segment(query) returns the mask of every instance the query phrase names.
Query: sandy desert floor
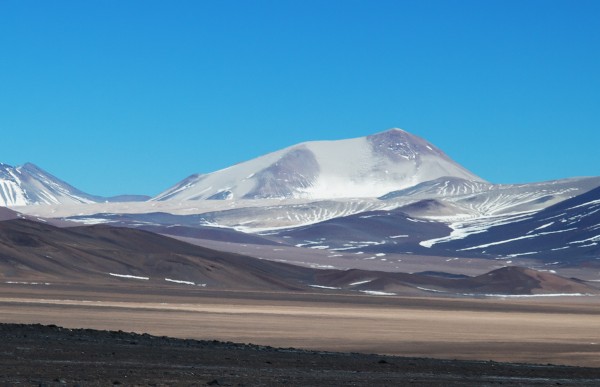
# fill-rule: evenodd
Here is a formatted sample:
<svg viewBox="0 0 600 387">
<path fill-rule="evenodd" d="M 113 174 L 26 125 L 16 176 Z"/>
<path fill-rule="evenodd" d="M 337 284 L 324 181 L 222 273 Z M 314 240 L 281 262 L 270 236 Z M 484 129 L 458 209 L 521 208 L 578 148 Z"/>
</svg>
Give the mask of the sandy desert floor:
<svg viewBox="0 0 600 387">
<path fill-rule="evenodd" d="M 324 292 L 294 293 L 235 292 L 188 289 L 182 287 L 156 288 L 130 285 L 124 281 L 123 285 L 34 285 L 0 284 L 0 322 L 53 324 L 64 327 L 116 330 L 182 338 L 229 341 L 273 346 L 332 351 L 355 352 L 451 359 L 468 359 L 600 367 L 600 300 L 596 297 L 544 298 L 526 299 L 448 299 L 328 294 Z"/>
</svg>

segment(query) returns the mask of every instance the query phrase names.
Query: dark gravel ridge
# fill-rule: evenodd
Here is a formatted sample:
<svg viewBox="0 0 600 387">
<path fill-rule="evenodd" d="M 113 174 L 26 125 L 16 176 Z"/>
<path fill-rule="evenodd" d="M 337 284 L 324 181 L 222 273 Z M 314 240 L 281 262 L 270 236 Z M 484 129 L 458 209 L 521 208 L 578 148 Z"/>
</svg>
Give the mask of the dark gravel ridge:
<svg viewBox="0 0 600 387">
<path fill-rule="evenodd" d="M 504 363 L 489 361 L 468 361 L 413 358 L 367 354 L 314 351 L 218 341 L 182 339 L 116 331 L 101 331 L 89 329 L 69 329 L 51 325 L 0 324 L 0 386 L 94 386 L 121 385 L 170 386 L 189 385 L 252 386 L 299 385 L 303 386 L 416 385 L 426 386 L 503 385 L 535 386 L 548 385 L 600 385 L 600 368 Z"/>
</svg>

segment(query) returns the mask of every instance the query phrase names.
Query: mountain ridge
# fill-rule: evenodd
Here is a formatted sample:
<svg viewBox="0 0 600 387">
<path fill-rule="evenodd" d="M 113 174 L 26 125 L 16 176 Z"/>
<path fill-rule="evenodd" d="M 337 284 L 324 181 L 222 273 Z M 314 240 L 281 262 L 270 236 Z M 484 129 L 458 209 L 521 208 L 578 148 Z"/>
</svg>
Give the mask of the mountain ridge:
<svg viewBox="0 0 600 387">
<path fill-rule="evenodd" d="M 191 175 L 170 188 L 153 197 L 142 195 L 120 195 L 112 197 L 105 197 L 85 193 L 30 162 L 16 167 L 0 163 L 0 205 L 9 207 L 44 204 L 48 205 L 101 203 L 106 202 L 224 200 L 283 199 L 316 200 L 366 198 L 385 200 L 410 197 L 431 198 L 451 196 L 455 197 L 480 194 L 487 191 L 503 200 L 507 189 L 519 189 L 526 186 L 543 188 L 552 183 L 567 185 L 594 178 L 573 178 L 529 184 L 493 184 L 474 174 L 455 162 L 441 150 L 424 139 L 398 128 L 391 129 L 363 137 L 337 140 L 303 142 L 209 173 Z M 557 196 L 555 200 L 561 200 L 564 196 Z"/>
</svg>

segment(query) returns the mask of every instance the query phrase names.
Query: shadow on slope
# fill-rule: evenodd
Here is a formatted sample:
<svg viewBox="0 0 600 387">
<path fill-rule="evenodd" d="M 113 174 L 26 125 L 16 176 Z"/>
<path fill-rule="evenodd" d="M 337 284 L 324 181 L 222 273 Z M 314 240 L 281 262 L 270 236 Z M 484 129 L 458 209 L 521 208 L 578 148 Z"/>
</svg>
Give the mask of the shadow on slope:
<svg viewBox="0 0 600 387">
<path fill-rule="evenodd" d="M 328 291 L 349 292 L 356 291 L 413 294 L 444 293 L 448 295 L 477 294 L 593 293 L 596 289 L 582 282 L 528 269 L 507 267 L 476 277 L 447 276 L 442 273 L 428 274 L 393 273 L 363 270 L 321 270 L 259 259 L 205 248 L 141 230 L 111 227 L 104 225 L 62 228 L 25 219 L 0 221 L 0 277 L 6 283 L 34 281 L 109 284 L 118 281 L 137 281 L 155 286 L 198 286 L 216 289 L 230 289 L 284 291 Z"/>
<path fill-rule="evenodd" d="M 108 281 L 122 278 L 132 280 L 146 278 L 150 281 L 165 282 L 165 278 L 218 288 L 295 290 L 303 287 L 302 282 L 311 280 L 313 272 L 309 269 L 228 253 L 216 251 L 184 243 L 171 238 L 140 230 L 110 227 L 102 225 L 70 228 L 66 229 L 27 220 L 19 219 L 0 222 L 0 268 L 2 276 L 5 280 L 88 281 Z"/>
</svg>

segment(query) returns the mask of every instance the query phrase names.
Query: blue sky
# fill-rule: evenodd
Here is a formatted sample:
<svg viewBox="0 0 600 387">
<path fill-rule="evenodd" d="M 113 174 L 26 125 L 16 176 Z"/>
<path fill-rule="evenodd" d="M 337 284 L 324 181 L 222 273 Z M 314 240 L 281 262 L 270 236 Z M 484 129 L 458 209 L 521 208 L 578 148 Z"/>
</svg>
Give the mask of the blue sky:
<svg viewBox="0 0 600 387">
<path fill-rule="evenodd" d="M 449 1 L 257 0 L 235 1 L 52 1 L 0 0 L 0 162 L 16 165 L 30 161 L 89 193 L 103 195 L 126 193 L 156 194 L 192 173 L 210 172 L 302 141 L 359 137 L 397 126 L 431 141 L 468 169 L 490 181 L 500 183 L 527 182 L 586 175 L 600 175 L 600 1 Z"/>
</svg>

